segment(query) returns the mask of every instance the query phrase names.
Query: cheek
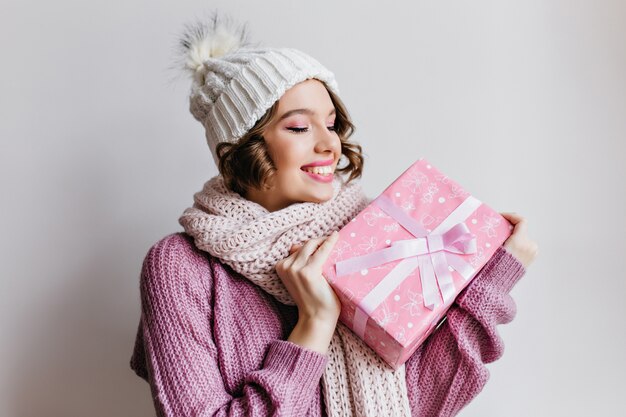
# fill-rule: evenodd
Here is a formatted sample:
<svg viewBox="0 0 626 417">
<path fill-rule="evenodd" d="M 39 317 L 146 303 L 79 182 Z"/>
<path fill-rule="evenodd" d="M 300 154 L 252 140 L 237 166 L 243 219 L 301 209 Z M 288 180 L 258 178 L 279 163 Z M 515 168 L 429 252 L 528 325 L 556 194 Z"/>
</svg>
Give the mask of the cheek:
<svg viewBox="0 0 626 417">
<path fill-rule="evenodd" d="M 277 144 L 274 155 L 276 159 L 274 159 L 276 166 L 288 169 L 298 169 L 307 162 L 311 157 L 307 158 L 310 153 L 305 144 L 292 140 L 287 140 Z"/>
<path fill-rule="evenodd" d="M 342 151 L 341 150 L 341 141 L 339 137 L 337 135 L 335 145 L 337 153 L 338 152 Z"/>
</svg>

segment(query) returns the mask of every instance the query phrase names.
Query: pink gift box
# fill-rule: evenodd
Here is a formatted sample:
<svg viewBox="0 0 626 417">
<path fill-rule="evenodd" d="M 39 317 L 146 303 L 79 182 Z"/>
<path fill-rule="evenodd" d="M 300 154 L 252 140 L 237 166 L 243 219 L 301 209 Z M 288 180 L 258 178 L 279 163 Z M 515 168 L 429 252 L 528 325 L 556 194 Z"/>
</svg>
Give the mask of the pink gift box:
<svg viewBox="0 0 626 417">
<path fill-rule="evenodd" d="M 402 365 L 438 326 L 456 297 L 470 282 L 511 234 L 513 227 L 503 216 L 465 191 L 460 185 L 442 173 L 422 157 L 413 164 L 362 211 L 339 231 L 339 238 L 323 268 L 323 273 L 341 301 L 342 308 L 339 320 L 351 329 L 375 351 L 395 370 Z"/>
</svg>

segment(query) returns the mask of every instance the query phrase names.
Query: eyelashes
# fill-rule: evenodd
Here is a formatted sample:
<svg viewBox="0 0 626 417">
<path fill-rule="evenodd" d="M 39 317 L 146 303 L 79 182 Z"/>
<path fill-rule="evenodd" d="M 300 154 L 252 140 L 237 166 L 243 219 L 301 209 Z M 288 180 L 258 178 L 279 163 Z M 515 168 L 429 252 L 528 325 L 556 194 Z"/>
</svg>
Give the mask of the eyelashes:
<svg viewBox="0 0 626 417">
<path fill-rule="evenodd" d="M 295 133 L 303 133 L 308 131 L 308 127 L 302 127 L 304 128 L 296 127 L 288 127 L 287 129 Z M 336 127 L 334 126 L 327 126 L 327 128 L 331 131 L 336 131 Z"/>
<path fill-rule="evenodd" d="M 307 128 L 289 127 L 286 129 L 296 133 L 302 133 L 307 131 L 309 129 Z"/>
</svg>

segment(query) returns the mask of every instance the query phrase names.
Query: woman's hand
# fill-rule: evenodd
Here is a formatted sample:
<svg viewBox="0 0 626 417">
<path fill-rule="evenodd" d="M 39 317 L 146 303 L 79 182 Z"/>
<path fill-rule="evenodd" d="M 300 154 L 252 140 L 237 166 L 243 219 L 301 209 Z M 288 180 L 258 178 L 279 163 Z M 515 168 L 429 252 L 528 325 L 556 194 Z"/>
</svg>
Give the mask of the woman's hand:
<svg viewBox="0 0 626 417">
<path fill-rule="evenodd" d="M 508 220 L 514 227 L 512 235 L 505 241 L 504 248 L 518 259 L 526 269 L 530 265 L 538 254 L 538 247 L 537 243 L 530 239 L 527 235 L 527 220 L 519 214 L 512 212 L 499 213 Z"/>
<path fill-rule="evenodd" d="M 341 308 L 340 302 L 334 291 L 322 275 L 322 267 L 329 255 L 338 238 L 338 233 L 334 232 L 328 238 L 324 237 L 310 240 L 303 245 L 293 245 L 290 249 L 290 255 L 276 264 L 277 273 L 298 306 L 298 322 L 290 334 L 287 340 L 296 344 L 321 353 L 326 354 L 337 324 Z"/>
<path fill-rule="evenodd" d="M 276 271 L 297 305 L 299 314 L 299 320 L 309 320 L 336 324 L 341 310 L 341 304 L 333 289 L 322 275 L 322 268 L 338 238 L 339 233 L 335 232 L 328 237 L 323 237 L 309 240 L 303 245 L 293 245 L 290 249 L 290 255 L 276 264 Z"/>
</svg>

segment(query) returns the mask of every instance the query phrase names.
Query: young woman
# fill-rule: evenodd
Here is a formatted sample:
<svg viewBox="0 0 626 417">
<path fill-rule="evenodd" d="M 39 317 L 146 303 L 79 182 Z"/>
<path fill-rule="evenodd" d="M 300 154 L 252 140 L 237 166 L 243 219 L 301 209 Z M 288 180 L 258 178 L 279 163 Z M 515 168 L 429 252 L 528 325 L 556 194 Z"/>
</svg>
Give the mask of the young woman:
<svg viewBox="0 0 626 417">
<path fill-rule="evenodd" d="M 354 179 L 361 177 L 363 162 L 360 145 L 349 141 L 354 127 L 340 98 L 334 75 L 313 58 L 296 49 L 256 47 L 246 41 L 245 26 L 233 30 L 231 22 L 215 14 L 208 24 L 198 23 L 188 26 L 181 40 L 186 66 L 194 76 L 189 104 L 192 113 L 205 127 L 208 144 L 219 170 L 194 197 L 194 204 L 178 219 L 185 231 L 166 236 L 151 247 L 143 263 L 140 283 L 142 312 L 131 364 L 132 369 L 150 384 L 155 407 L 159 416 L 203 416 L 224 415 L 269 416 L 453 416 L 481 391 L 489 376 L 485 364 L 499 359 L 504 349 L 495 325 L 512 321 L 516 307 L 509 293 L 537 254 L 537 245 L 526 236 L 527 220 L 513 213 L 502 213 L 515 227 L 511 236 L 456 299 L 443 323 L 400 369 L 393 371 L 339 320 L 340 302 L 320 272 L 336 241 L 338 231 L 370 202 Z"/>
</svg>

